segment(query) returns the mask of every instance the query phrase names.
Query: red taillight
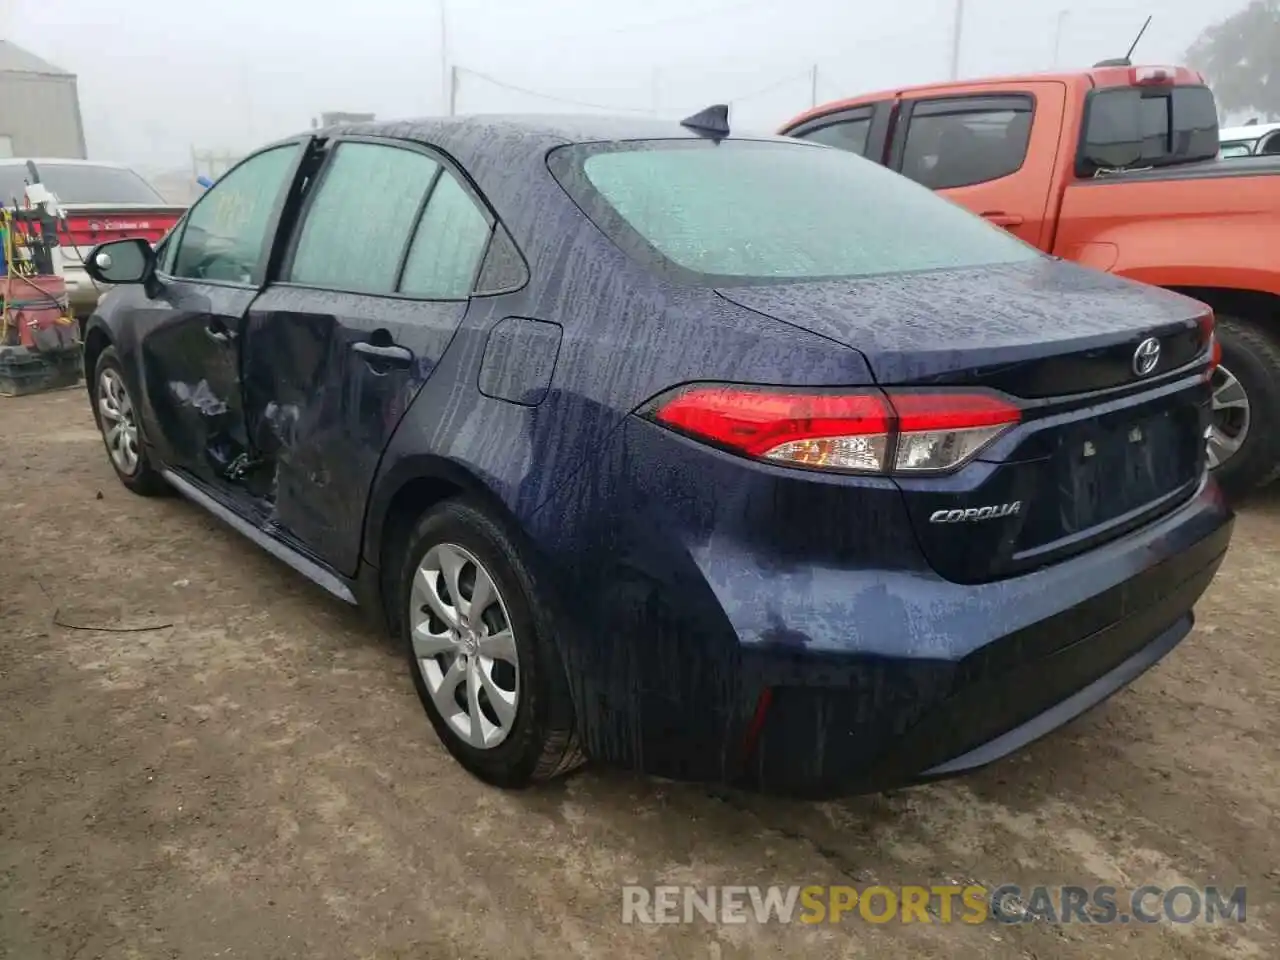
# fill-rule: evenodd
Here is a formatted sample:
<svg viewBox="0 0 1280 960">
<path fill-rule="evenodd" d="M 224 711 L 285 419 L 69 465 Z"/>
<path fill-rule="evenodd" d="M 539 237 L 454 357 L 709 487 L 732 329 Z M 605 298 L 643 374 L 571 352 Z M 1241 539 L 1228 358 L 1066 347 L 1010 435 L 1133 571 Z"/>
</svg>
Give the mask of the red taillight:
<svg viewBox="0 0 1280 960">
<path fill-rule="evenodd" d="M 790 465 L 874 474 L 946 472 L 960 467 L 1022 418 L 1018 407 L 992 394 L 975 391 L 893 390 L 824 391 L 699 384 L 671 390 L 649 406 L 649 415 L 658 422 L 686 434 L 748 456 Z"/>
<path fill-rule="evenodd" d="M 71 216 L 58 229 L 58 243 L 69 246 L 90 247 L 111 240 L 136 237 L 146 239 L 154 244 L 162 238 L 178 219 L 170 214 L 150 214 L 142 213 L 135 215 Z"/>
</svg>

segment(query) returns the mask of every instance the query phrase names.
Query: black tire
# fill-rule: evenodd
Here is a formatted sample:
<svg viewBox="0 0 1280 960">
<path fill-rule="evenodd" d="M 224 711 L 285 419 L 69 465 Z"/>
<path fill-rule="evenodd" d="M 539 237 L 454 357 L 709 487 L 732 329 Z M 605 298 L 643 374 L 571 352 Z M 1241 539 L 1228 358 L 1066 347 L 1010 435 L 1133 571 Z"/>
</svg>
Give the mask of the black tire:
<svg viewBox="0 0 1280 960">
<path fill-rule="evenodd" d="M 584 763 L 576 730 L 573 707 L 562 665 L 550 637 L 551 625 L 545 612 L 538 604 L 536 581 L 515 540 L 480 503 L 462 498 L 440 502 L 418 520 L 404 548 L 397 591 L 388 614 L 404 645 L 417 694 L 438 736 L 457 761 L 476 777 L 494 786 L 516 789 L 555 778 Z M 444 545 L 460 547 L 483 565 L 494 582 L 514 635 L 518 673 L 515 715 L 505 739 L 493 747 L 481 748 L 469 744 L 441 713 L 428 688 L 412 643 L 409 610 L 417 570 L 432 548 Z"/>
<path fill-rule="evenodd" d="M 138 423 L 137 461 L 132 469 L 125 469 L 113 456 L 100 406 L 104 385 L 104 373 L 113 372 L 127 392 L 128 382 L 124 375 L 123 368 L 113 347 L 106 347 L 97 358 L 90 390 L 91 404 L 95 421 L 103 438 L 109 462 L 123 485 L 134 493 L 143 496 L 156 496 L 165 494 L 169 489 L 168 485 L 151 463 L 141 435 L 141 427 Z M 136 411 L 135 401 L 130 396 L 130 405 Z"/>
<path fill-rule="evenodd" d="M 1218 313 L 1216 331 L 1222 350 L 1222 369 L 1236 378 L 1248 399 L 1248 428 L 1239 450 L 1221 462 L 1213 473 L 1229 499 L 1237 500 L 1275 479 L 1280 473 L 1280 344 L 1269 334 L 1248 321 Z M 1215 376 L 1215 388 L 1223 383 L 1223 372 Z"/>
</svg>

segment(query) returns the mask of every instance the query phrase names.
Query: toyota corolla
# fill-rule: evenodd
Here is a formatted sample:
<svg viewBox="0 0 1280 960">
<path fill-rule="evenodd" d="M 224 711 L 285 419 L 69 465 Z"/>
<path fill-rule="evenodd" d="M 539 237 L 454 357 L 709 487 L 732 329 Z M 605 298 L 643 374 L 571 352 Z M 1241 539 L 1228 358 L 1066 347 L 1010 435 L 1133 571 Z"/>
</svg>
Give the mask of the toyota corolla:
<svg viewBox="0 0 1280 960">
<path fill-rule="evenodd" d="M 958 773 L 1002 757 L 1101 701 L 1165 656 L 1192 628 L 1194 607 L 1227 550 L 1233 518 L 1206 473 L 1214 317 L 1201 303 L 1051 259 L 906 179 L 846 152 L 800 141 L 733 135 L 715 108 L 682 124 L 595 118 L 460 118 L 315 130 L 254 152 L 204 194 L 158 249 L 128 239 L 99 246 L 88 262 L 97 280 L 114 286 L 88 325 L 85 362 L 92 407 L 118 478 L 140 495 L 175 489 L 338 597 L 365 606 L 399 637 L 427 717 L 458 762 L 490 783 L 521 787 L 597 758 L 649 772 L 812 794 L 870 790 Z"/>
</svg>

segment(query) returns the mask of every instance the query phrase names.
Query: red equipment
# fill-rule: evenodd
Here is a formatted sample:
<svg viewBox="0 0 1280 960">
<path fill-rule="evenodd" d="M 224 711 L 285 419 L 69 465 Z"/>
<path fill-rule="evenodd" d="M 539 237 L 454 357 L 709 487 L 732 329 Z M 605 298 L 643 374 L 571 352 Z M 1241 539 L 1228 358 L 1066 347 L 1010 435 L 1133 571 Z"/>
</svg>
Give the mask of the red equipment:
<svg viewBox="0 0 1280 960">
<path fill-rule="evenodd" d="M 0 395 L 14 396 L 74 385 L 79 381 L 82 354 L 78 326 L 70 314 L 65 280 L 55 272 L 41 210 L 0 210 L 0 368 Z"/>
</svg>

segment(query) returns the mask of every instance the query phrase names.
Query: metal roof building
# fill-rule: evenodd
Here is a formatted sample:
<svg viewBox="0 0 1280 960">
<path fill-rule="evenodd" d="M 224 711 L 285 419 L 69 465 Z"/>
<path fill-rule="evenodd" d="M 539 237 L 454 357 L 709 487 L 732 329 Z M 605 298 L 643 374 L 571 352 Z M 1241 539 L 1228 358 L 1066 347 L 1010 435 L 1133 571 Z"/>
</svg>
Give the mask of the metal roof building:
<svg viewBox="0 0 1280 960">
<path fill-rule="evenodd" d="M 79 101 L 76 76 L 49 63 L 8 41 L 0 38 L 0 157 L 62 157 L 83 159 L 87 156 Z"/>
</svg>

